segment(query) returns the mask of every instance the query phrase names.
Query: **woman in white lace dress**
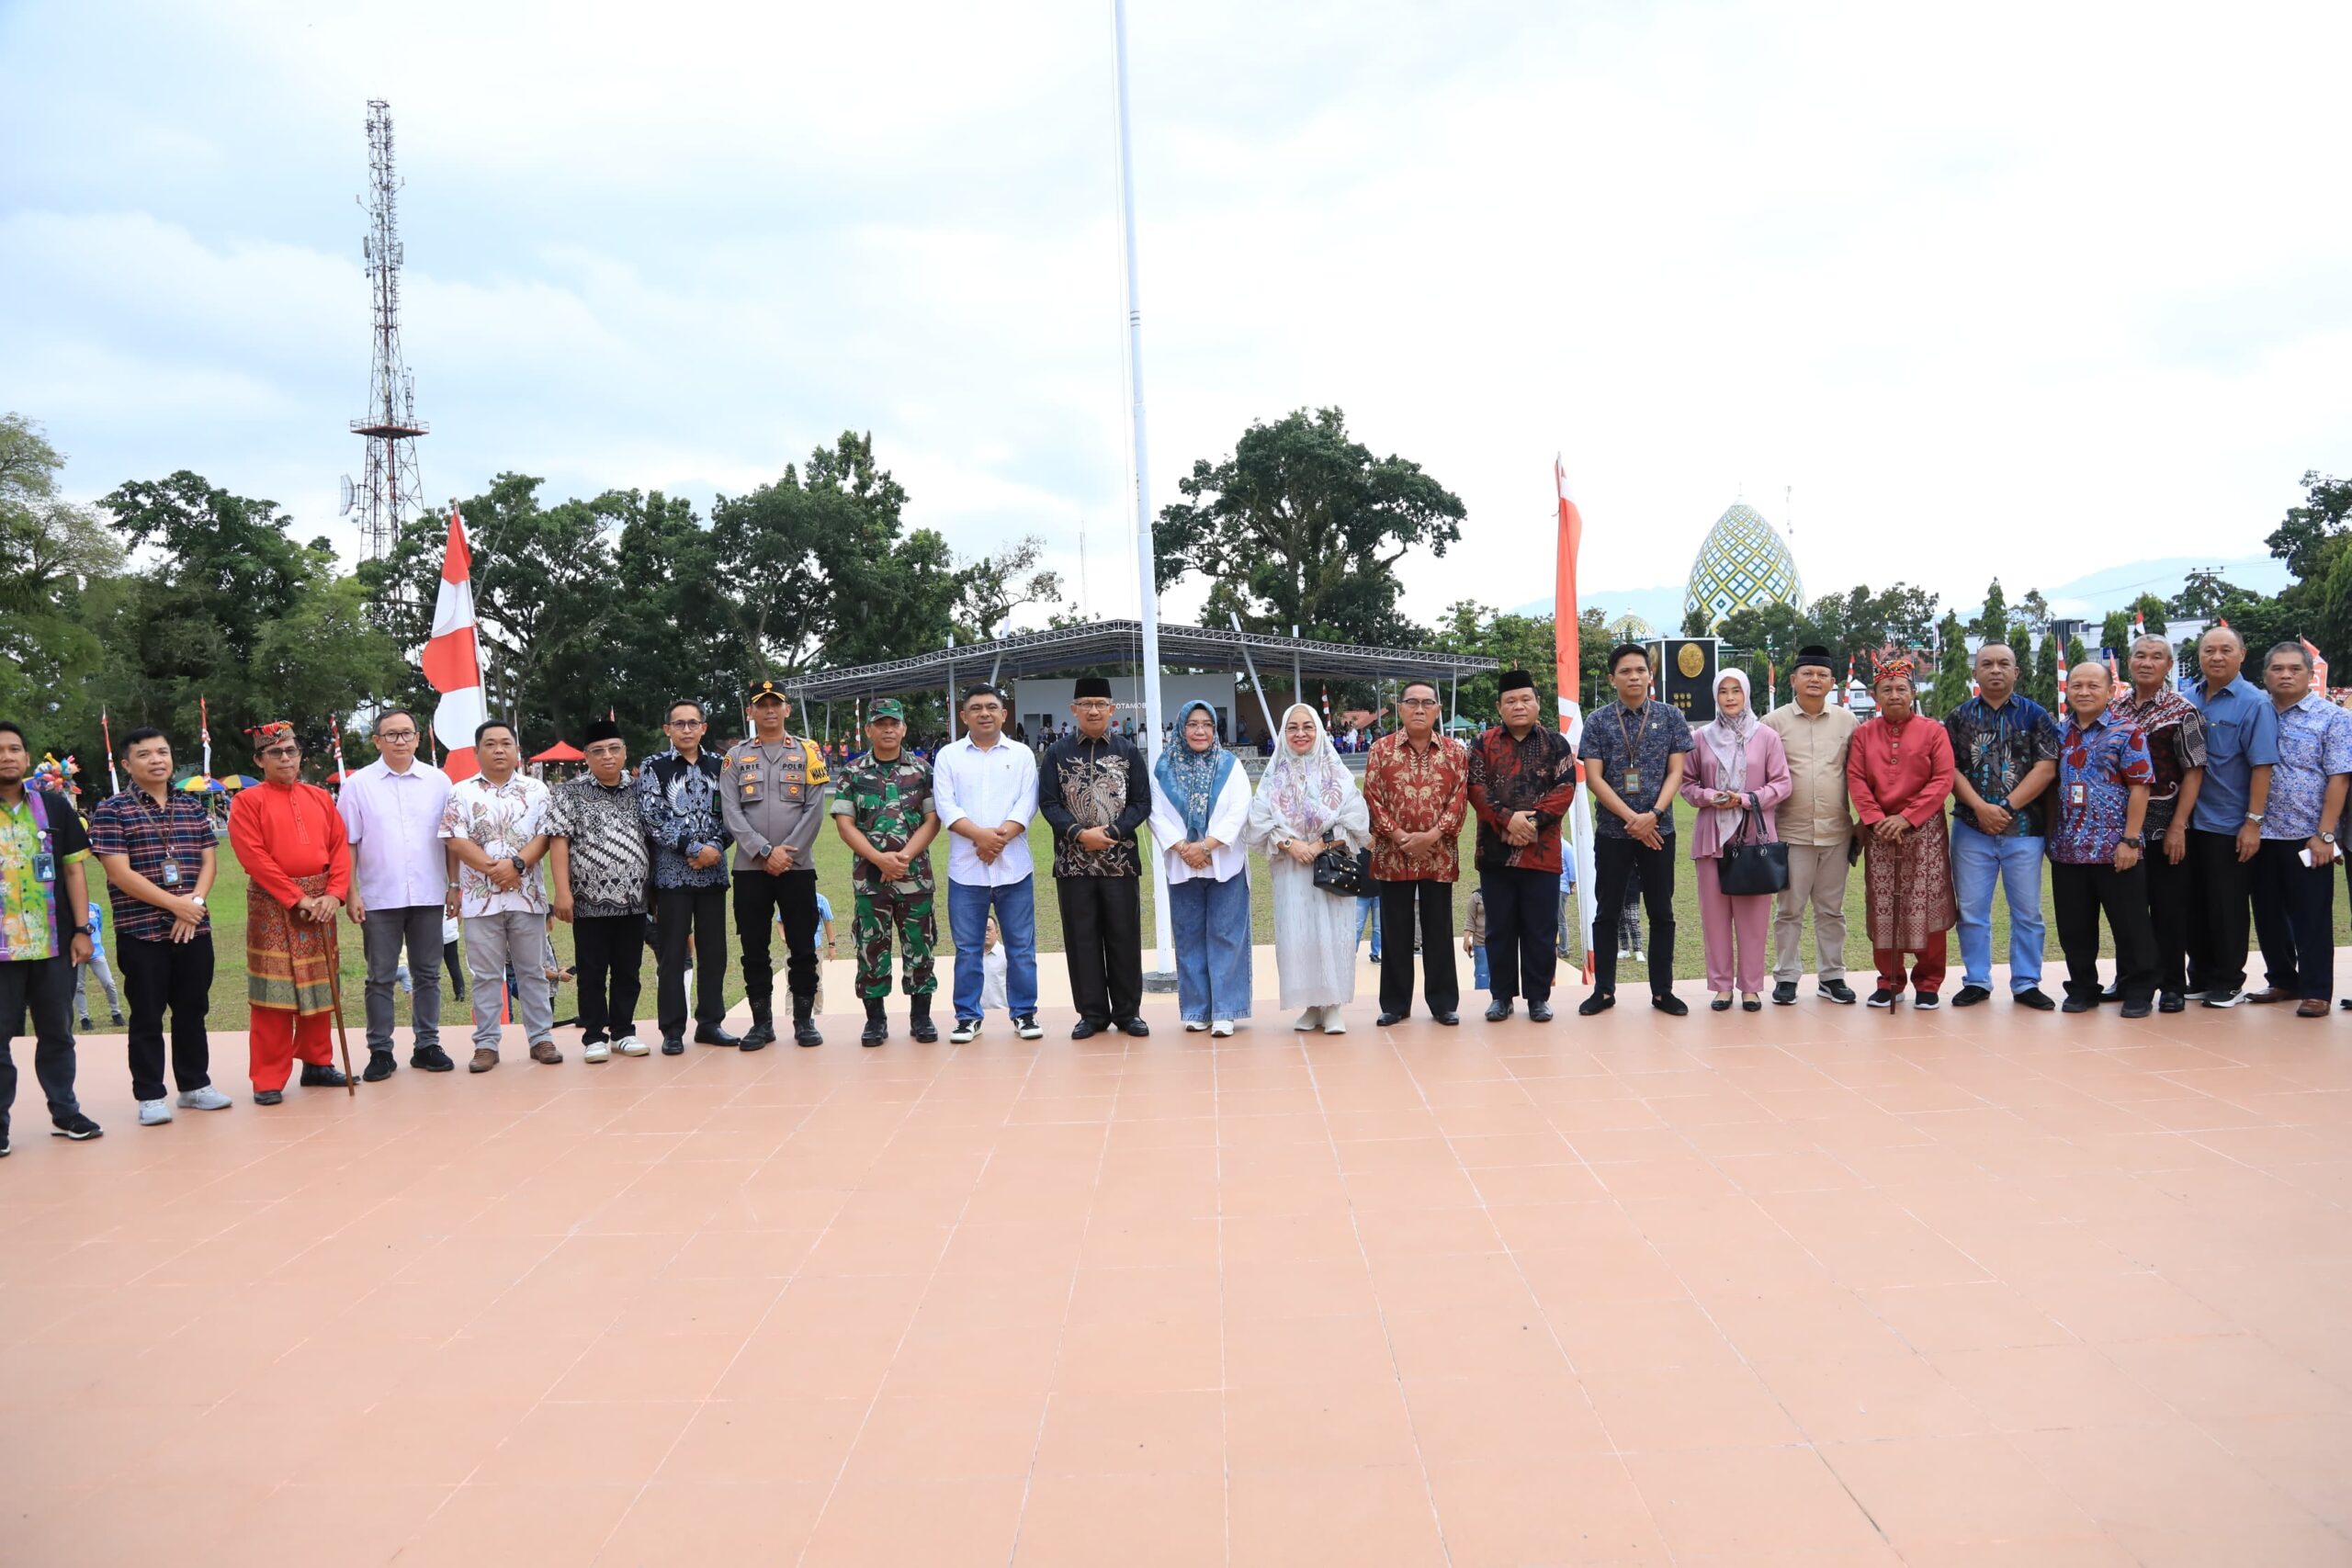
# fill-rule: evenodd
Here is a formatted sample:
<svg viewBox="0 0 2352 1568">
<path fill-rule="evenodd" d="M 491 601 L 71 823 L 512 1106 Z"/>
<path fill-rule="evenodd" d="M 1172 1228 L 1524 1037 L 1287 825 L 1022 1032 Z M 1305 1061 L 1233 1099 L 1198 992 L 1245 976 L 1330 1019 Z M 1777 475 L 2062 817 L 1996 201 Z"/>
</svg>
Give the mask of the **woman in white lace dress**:
<svg viewBox="0 0 2352 1568">
<path fill-rule="evenodd" d="M 1315 887 L 1311 865 L 1329 837 L 1353 853 L 1369 844 L 1368 809 L 1356 782 L 1332 747 L 1314 709 L 1297 703 L 1283 714 L 1282 739 L 1260 782 L 1248 816 L 1247 847 L 1270 860 L 1274 935 L 1283 1009 L 1303 1009 L 1294 1028 L 1339 1035 L 1346 1031 L 1340 1009 L 1353 998 L 1355 987 L 1354 899 Z"/>
</svg>

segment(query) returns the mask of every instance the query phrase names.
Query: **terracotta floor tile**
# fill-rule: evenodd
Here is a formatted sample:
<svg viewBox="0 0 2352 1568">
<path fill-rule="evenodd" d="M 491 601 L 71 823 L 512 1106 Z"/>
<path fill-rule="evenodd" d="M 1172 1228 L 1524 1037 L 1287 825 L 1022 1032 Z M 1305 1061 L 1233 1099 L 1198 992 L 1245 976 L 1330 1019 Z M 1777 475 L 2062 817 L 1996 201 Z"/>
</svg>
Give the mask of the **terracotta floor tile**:
<svg viewBox="0 0 2352 1568">
<path fill-rule="evenodd" d="M 1034 1046 L 997 1030 L 970 1050 L 727 1054 L 392 1083 L 79 1147 L 20 1145 L 0 1213 L 0 1419 L 27 1437 L 0 1467 L 0 1558 L 48 1562 L 1667 1562 L 1779 1566 L 2346 1562 L 2352 1519 L 2352 1054 L 2269 1038 L 2251 1011 L 2149 1021 L 1868 1014 L 1806 1005 L 1723 1023 L 1627 1011 L 1550 1027 L 1408 1024 L 1303 1041 L 1270 1016 L 1229 1045 L 1157 1028 L 1149 1042 L 1067 1042 L 1065 1013 Z M 82 1091 L 102 1121 L 129 1115 L 120 1053 L 85 1053 Z M 254 1452 L 282 1453 L 277 1480 L 248 1481 Z"/>
<path fill-rule="evenodd" d="M 1431 1568 L 1448 1562 L 1432 1513 L 1429 1492 L 1418 1465 L 1325 1465 L 1303 1468 L 1233 1470 L 1227 1484 L 1230 1561 L 1238 1568 L 1294 1568 L 1304 1562 L 1341 1562 L 1369 1568 Z"/>
</svg>

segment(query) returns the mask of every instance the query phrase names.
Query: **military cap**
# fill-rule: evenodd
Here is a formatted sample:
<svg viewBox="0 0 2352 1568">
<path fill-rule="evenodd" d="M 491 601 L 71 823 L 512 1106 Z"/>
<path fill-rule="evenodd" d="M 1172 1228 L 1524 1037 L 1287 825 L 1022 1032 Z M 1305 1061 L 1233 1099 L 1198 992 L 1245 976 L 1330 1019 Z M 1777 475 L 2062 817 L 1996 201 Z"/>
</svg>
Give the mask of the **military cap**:
<svg viewBox="0 0 2352 1568">
<path fill-rule="evenodd" d="M 869 705 L 867 715 L 868 722 L 876 722 L 886 719 L 893 719 L 903 723 L 905 719 L 903 705 L 899 700 L 895 698 L 881 698 Z"/>
<path fill-rule="evenodd" d="M 763 679 L 751 683 L 748 692 L 748 701 L 754 704 L 763 700 L 789 701 L 789 694 L 782 683 L 771 679 Z"/>
</svg>

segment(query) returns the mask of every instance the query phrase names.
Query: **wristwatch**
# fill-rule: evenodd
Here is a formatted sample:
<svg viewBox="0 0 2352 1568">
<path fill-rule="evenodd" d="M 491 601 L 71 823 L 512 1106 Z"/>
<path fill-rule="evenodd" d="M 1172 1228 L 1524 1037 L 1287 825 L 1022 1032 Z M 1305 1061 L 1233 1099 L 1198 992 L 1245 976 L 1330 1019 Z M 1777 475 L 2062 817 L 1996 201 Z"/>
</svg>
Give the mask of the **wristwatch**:
<svg viewBox="0 0 2352 1568">
<path fill-rule="evenodd" d="M 201 894 L 191 894 L 188 900 L 201 909 L 208 908 L 205 896 Z"/>
<path fill-rule="evenodd" d="M 511 863 L 518 875 L 528 874 L 529 868 L 527 864 L 520 855 L 509 856 Z"/>
<path fill-rule="evenodd" d="M 2333 846 L 2336 841 L 2336 836 L 2331 831 L 2323 831 L 2318 836 L 2322 843 Z"/>
<path fill-rule="evenodd" d="M 2258 827 L 2263 824 L 2265 818 L 2265 813 L 2248 812 L 2245 817 L 2246 822 Z"/>
</svg>

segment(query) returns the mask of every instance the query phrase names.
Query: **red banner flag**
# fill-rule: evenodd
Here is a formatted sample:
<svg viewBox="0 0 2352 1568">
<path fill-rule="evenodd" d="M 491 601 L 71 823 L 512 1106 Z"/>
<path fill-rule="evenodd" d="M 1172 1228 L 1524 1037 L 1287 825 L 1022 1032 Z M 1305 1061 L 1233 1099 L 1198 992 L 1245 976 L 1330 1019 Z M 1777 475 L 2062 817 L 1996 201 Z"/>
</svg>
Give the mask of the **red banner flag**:
<svg viewBox="0 0 2352 1568">
<path fill-rule="evenodd" d="M 479 773 L 474 752 L 475 729 L 487 716 L 476 632 L 476 619 L 470 582 L 470 557 L 460 516 L 453 504 L 432 634 L 421 655 L 421 669 L 441 698 L 432 721 L 435 736 L 447 753 L 442 767 L 454 782 Z"/>
<path fill-rule="evenodd" d="M 1582 525 L 1580 510 L 1567 493 L 1564 463 L 1555 454 L 1555 472 L 1558 525 L 1555 551 L 1555 618 L 1556 707 L 1559 725 L 1574 753 L 1580 746 L 1583 717 L 1581 709 L 1580 611 L 1577 580 Z M 1595 891 L 1592 821 L 1588 791 L 1577 789 L 1563 828 L 1565 858 L 1574 868 L 1578 925 L 1584 935 L 1583 977 L 1589 985 L 1595 976 L 1591 947 Z M 1586 773 L 1578 761 L 1576 773 L 1580 784 Z"/>
</svg>

